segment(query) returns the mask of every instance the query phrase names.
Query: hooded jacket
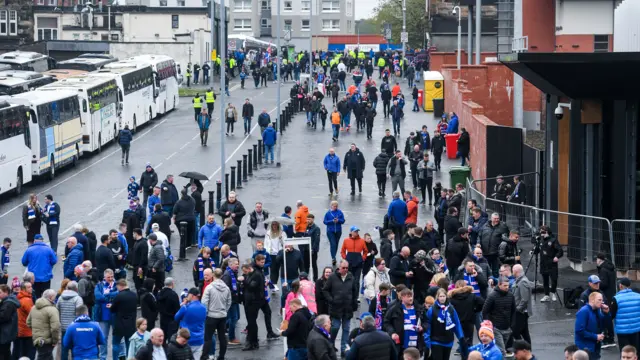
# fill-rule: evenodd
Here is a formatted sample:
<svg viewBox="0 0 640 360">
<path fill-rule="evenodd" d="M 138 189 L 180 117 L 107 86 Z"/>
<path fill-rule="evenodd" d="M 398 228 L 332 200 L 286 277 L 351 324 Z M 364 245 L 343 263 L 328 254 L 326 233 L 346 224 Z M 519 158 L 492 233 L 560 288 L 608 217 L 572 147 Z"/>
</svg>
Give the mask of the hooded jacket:
<svg viewBox="0 0 640 360">
<path fill-rule="evenodd" d="M 615 266 L 609 261 L 605 260 L 598 268 L 598 275 L 601 281 L 600 284 L 600 291 L 604 294 L 605 298 L 611 300 L 616 295 L 617 278 Z"/>
<path fill-rule="evenodd" d="M 239 229 L 237 225 L 234 224 L 222 230 L 219 240 L 223 244 L 229 245 L 232 251 L 237 252 L 237 246 L 241 243 L 241 238 L 239 233 Z"/>
<path fill-rule="evenodd" d="M 150 270 L 154 269 L 158 272 L 165 272 L 165 254 L 163 245 L 161 240 L 157 240 L 155 244 L 151 247 L 149 257 L 148 265 Z"/>
<path fill-rule="evenodd" d="M 480 352 L 484 360 L 502 360 L 503 358 L 501 351 L 495 343 L 495 341 L 491 341 L 489 344 L 485 345 L 481 343 L 474 345 L 469 348 L 468 352 L 476 351 Z"/>
<path fill-rule="evenodd" d="M 184 345 L 177 342 L 177 334 L 174 334 L 169 341 L 166 351 L 166 355 L 168 360 L 190 360 L 194 359 L 193 352 L 191 348 L 188 343 Z"/>
<path fill-rule="evenodd" d="M 73 355 L 73 360 L 94 359 L 98 359 L 99 351 L 98 345 L 106 345 L 107 343 L 100 327 L 96 322 L 92 321 L 90 317 L 86 315 L 82 315 L 77 318 L 66 331 L 63 341 L 63 346 L 70 349 Z"/>
<path fill-rule="evenodd" d="M 212 283 L 205 288 L 202 300 L 202 304 L 207 308 L 207 317 L 212 318 L 223 318 L 227 316 L 227 312 L 232 304 L 232 300 L 230 288 L 220 279 L 215 279 Z"/>
<path fill-rule="evenodd" d="M 30 245 L 24 253 L 22 259 L 22 265 L 27 267 L 28 271 L 34 273 L 35 277 L 35 282 L 46 282 L 51 280 L 53 276 L 52 271 L 53 266 L 57 263 L 57 257 L 51 247 L 43 242 L 35 242 L 31 245 Z"/>
<path fill-rule="evenodd" d="M 78 243 L 71 250 L 65 259 L 63 267 L 64 277 L 77 282 L 77 278 L 74 273 L 75 266 L 82 264 L 84 260 L 83 245 Z M 74 316 L 75 319 L 75 313 Z"/>
<path fill-rule="evenodd" d="M 357 147 L 355 151 L 350 150 L 345 154 L 343 162 L 343 171 L 347 172 L 347 176 L 349 179 L 353 178 L 357 179 L 361 179 L 363 177 L 363 173 L 365 169 L 365 159 L 361 151 Z"/>
<path fill-rule="evenodd" d="M 408 214 L 406 220 L 405 219 L 405 224 L 414 223 L 412 224 L 417 224 L 418 216 L 418 206 L 419 202 L 417 198 L 418 197 L 413 196 L 408 200 L 406 201 Z"/>
<path fill-rule="evenodd" d="M 212 223 L 205 223 L 205 225 L 200 228 L 198 235 L 198 248 L 201 248 L 205 246 L 210 248 L 212 250 L 217 247 L 223 246 L 220 240 L 220 236 L 222 232 L 222 228 L 215 221 Z"/>
<path fill-rule="evenodd" d="M 129 346 L 127 352 L 129 355 L 128 359 L 135 358 L 135 355 L 139 349 L 146 345 L 146 343 L 150 340 L 151 336 L 149 331 L 145 331 L 141 339 L 137 332 L 132 335 L 129 339 Z"/>
<path fill-rule="evenodd" d="M 140 179 L 139 183 L 141 187 L 145 193 L 152 193 L 153 189 L 157 184 L 158 182 L 158 178 L 156 173 L 154 169 L 152 167 L 150 172 L 145 170 L 140 177 Z"/>
<path fill-rule="evenodd" d="M 585 304 L 576 314 L 576 318 L 574 330 L 575 343 L 579 349 L 585 349 L 591 352 L 596 352 L 597 342 L 597 336 L 603 332 L 605 327 L 605 322 L 610 318 L 609 314 L 605 314 L 599 309 L 594 310 L 589 304 Z"/>
<path fill-rule="evenodd" d="M 32 330 L 27 326 L 26 321 L 29 314 L 33 306 L 33 299 L 32 294 L 22 290 L 17 294 L 17 299 L 20 305 L 18 309 L 18 337 L 32 337 Z"/>
<path fill-rule="evenodd" d="M 342 226 L 345 222 L 345 218 L 343 212 L 339 209 L 333 210 L 329 209 L 325 214 L 323 221 L 327 228 L 327 232 L 342 233 Z M 338 220 L 337 222 L 334 222 L 334 218 Z"/>
<path fill-rule="evenodd" d="M 324 165 L 324 169 L 329 172 L 335 173 L 339 173 L 341 169 L 341 165 L 340 158 L 335 154 L 333 155 L 327 154 L 324 159 L 323 163 Z"/>
<path fill-rule="evenodd" d="M 461 323 L 469 323 L 474 324 L 476 313 L 482 310 L 484 302 L 483 298 L 474 294 L 472 286 L 465 286 L 460 288 L 454 288 L 448 292 L 451 304 L 453 305 L 457 312 Z"/>
<path fill-rule="evenodd" d="M 0 344 L 8 344 L 17 338 L 18 328 L 18 310 L 21 306 L 19 300 L 15 296 L 11 295 L 4 299 L 0 304 Z"/>
<path fill-rule="evenodd" d="M 60 317 L 61 327 L 63 334 L 71 324 L 76 318 L 76 310 L 79 306 L 83 305 L 83 301 L 77 292 L 70 290 L 64 290 L 58 300 L 56 304 Z"/>
<path fill-rule="evenodd" d="M 459 235 L 457 235 L 447 241 L 447 244 L 444 256 L 446 260 L 446 264 L 448 268 L 453 269 L 457 269 L 462 263 L 470 251 L 470 247 L 467 239 L 463 238 Z"/>
<path fill-rule="evenodd" d="M 376 175 L 386 175 L 386 171 L 387 165 L 389 162 L 389 155 L 385 152 L 383 151 L 375 158 L 373 162 L 373 167 L 374 165 Z"/>
<path fill-rule="evenodd" d="M 496 287 L 487 297 L 483 307 L 482 313 L 483 319 L 492 321 L 494 328 L 502 330 L 509 329 L 515 316 L 516 307 L 514 295 L 509 291 L 502 291 L 500 288 Z"/>
<path fill-rule="evenodd" d="M 264 131 L 262 135 L 263 140 L 263 144 L 266 146 L 272 146 L 276 144 L 277 138 L 277 131 L 272 127 L 267 127 Z"/>
<path fill-rule="evenodd" d="M 306 231 L 307 223 L 307 215 L 309 214 L 309 210 L 307 206 L 305 205 L 301 205 L 297 210 L 295 214 L 295 221 L 294 232 L 297 233 L 303 233 Z"/>
<path fill-rule="evenodd" d="M 32 328 L 32 337 L 34 345 L 38 343 L 42 340 L 45 344 L 57 344 L 60 340 L 61 332 L 61 325 L 58 311 L 56 309 L 53 303 L 44 298 L 38 298 L 26 321 L 28 327 Z"/>
</svg>

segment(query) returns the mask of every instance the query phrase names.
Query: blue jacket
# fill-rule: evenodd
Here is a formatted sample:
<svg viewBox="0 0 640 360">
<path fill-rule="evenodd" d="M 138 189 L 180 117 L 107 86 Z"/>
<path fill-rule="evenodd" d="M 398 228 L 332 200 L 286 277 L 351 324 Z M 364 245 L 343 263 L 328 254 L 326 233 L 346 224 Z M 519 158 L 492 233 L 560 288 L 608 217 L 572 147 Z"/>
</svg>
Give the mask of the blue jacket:
<svg viewBox="0 0 640 360">
<path fill-rule="evenodd" d="M 586 349 L 591 352 L 595 352 L 597 341 L 597 335 L 602 333 L 605 327 L 604 322 L 609 316 L 608 314 L 604 314 L 601 310 L 593 310 L 589 304 L 582 307 L 576 314 L 576 319 L 574 331 L 575 343 L 579 349 Z"/>
<path fill-rule="evenodd" d="M 339 209 L 334 210 L 336 211 L 328 210 L 325 214 L 323 222 L 327 227 L 327 232 L 332 232 L 336 233 L 338 232 L 342 233 L 342 226 L 345 222 L 344 213 Z M 335 219 L 339 220 L 336 222 L 332 221 Z"/>
<path fill-rule="evenodd" d="M 451 310 L 452 308 L 453 317 L 452 321 L 455 325 L 451 330 L 459 340 L 460 339 L 464 338 L 464 334 L 462 328 L 458 315 L 452 305 L 450 305 Z M 449 348 L 453 347 L 453 342 L 447 344 L 432 340 L 431 338 L 432 326 L 426 326 L 426 331 L 424 335 L 424 339 L 427 347 L 429 348 L 433 345 L 438 345 Z M 432 307 L 428 310 L 426 315 L 428 324 L 432 324 L 432 316 L 438 316 L 438 314 L 433 314 L 434 309 L 438 309 L 439 312 L 439 304 L 436 302 L 435 306 Z M 433 321 L 438 321 L 437 319 Z"/>
<path fill-rule="evenodd" d="M 341 164 L 340 159 L 337 155 L 333 155 L 327 154 L 324 159 L 324 169 L 327 171 L 334 173 L 339 173 L 341 168 Z"/>
<path fill-rule="evenodd" d="M 198 114 L 198 125 L 201 131 L 202 130 L 208 130 L 210 126 L 211 120 L 209 116 L 208 115 L 204 116 L 202 115 L 204 114 L 200 114 L 199 116 Z"/>
<path fill-rule="evenodd" d="M 398 198 L 393 200 L 388 207 L 388 212 L 387 214 L 390 220 L 392 216 L 395 220 L 396 224 L 403 225 L 408 215 L 408 209 L 406 203 L 402 199 Z"/>
<path fill-rule="evenodd" d="M 473 245 L 477 243 L 477 239 L 479 234 L 484 227 L 488 220 L 488 214 L 482 210 L 480 217 L 474 226 L 475 221 L 472 215 L 468 217 L 467 225 L 472 227 L 470 234 L 470 239 L 471 239 L 470 243 Z"/>
<path fill-rule="evenodd" d="M 94 291 L 95 299 L 96 304 L 93 307 L 93 319 L 98 322 L 103 321 L 111 321 L 111 312 L 109 308 L 107 308 L 107 304 L 111 303 L 118 293 L 118 291 L 114 280 L 113 287 L 108 294 L 104 294 L 105 286 L 105 281 L 100 281 L 96 286 Z"/>
<path fill-rule="evenodd" d="M 132 140 L 132 136 L 133 136 L 130 130 L 128 129 L 122 129 L 119 134 L 119 144 L 122 145 L 130 145 L 130 144 Z"/>
<path fill-rule="evenodd" d="M 155 195 L 150 195 L 148 198 L 147 203 L 148 201 L 148 208 L 149 220 L 150 220 L 155 211 L 154 210 L 155 205 L 161 203 L 160 197 Z"/>
<path fill-rule="evenodd" d="M 496 346 L 495 341 L 493 341 L 486 345 L 479 343 L 470 347 L 468 352 L 476 351 L 480 352 L 482 356 L 483 360 L 502 360 L 503 358 L 502 354 L 499 348 Z"/>
<path fill-rule="evenodd" d="M 222 229 L 215 221 L 211 224 L 207 223 L 200 228 L 198 235 L 198 248 L 205 246 L 209 247 L 212 251 L 216 247 L 220 247 L 223 245 L 219 239 Z"/>
<path fill-rule="evenodd" d="M 270 127 L 267 127 L 264 131 L 262 135 L 263 139 L 263 144 L 266 146 L 271 146 L 275 145 L 277 138 L 277 133 L 274 128 Z"/>
<path fill-rule="evenodd" d="M 265 249 L 262 250 L 256 250 L 253 254 L 252 259 L 255 260 L 255 257 L 259 254 L 265 256 L 265 263 L 263 269 L 267 270 L 271 268 L 270 267 L 272 261 L 271 256 Z"/>
<path fill-rule="evenodd" d="M 84 260 L 83 248 L 82 244 L 76 244 L 71 250 L 67 256 L 64 262 L 63 269 L 64 277 L 77 282 L 77 279 L 74 273 L 75 266 L 82 264 Z"/>
<path fill-rule="evenodd" d="M 187 328 L 190 332 L 191 336 L 188 342 L 188 346 L 200 346 L 204 344 L 204 325 L 207 315 L 207 308 L 198 300 L 194 300 L 185 305 L 180 307 L 180 309 L 175 316 L 175 320 L 179 322 L 180 328 Z"/>
<path fill-rule="evenodd" d="M 447 134 L 457 134 L 458 132 L 458 117 L 457 115 L 453 115 L 449 121 L 447 129 Z"/>
<path fill-rule="evenodd" d="M 617 305 L 617 311 L 615 317 L 615 332 L 618 334 L 632 334 L 640 331 L 640 323 L 637 318 L 640 318 L 640 295 L 631 289 L 625 289 L 620 291 L 613 297 Z"/>
<path fill-rule="evenodd" d="M 70 348 L 72 352 L 74 360 L 95 359 L 99 358 L 99 350 L 98 345 L 107 345 L 104 335 L 99 325 L 86 315 L 83 315 L 76 318 L 74 322 L 70 325 L 65 333 L 63 340 L 63 344 L 66 348 Z"/>
<path fill-rule="evenodd" d="M 282 228 L 285 233 L 286 233 L 288 238 L 293 238 L 293 225 L 282 225 Z M 291 216 L 290 216 L 285 213 L 284 212 L 281 216 L 286 218 L 291 219 Z"/>
<path fill-rule="evenodd" d="M 50 246 L 42 242 L 35 242 L 30 246 L 29 246 L 23 255 L 22 260 L 22 265 L 35 275 L 35 282 L 46 282 L 52 279 L 53 276 L 52 271 L 53 266 L 57 263 L 57 256 Z"/>
</svg>

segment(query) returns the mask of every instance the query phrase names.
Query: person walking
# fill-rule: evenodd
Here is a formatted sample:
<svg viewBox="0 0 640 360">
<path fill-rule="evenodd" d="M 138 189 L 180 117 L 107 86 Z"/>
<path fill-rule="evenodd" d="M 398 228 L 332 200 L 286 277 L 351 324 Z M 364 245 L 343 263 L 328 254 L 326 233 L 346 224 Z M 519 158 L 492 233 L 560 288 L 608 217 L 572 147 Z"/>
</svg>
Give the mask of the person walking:
<svg viewBox="0 0 640 360">
<path fill-rule="evenodd" d="M 367 259 L 368 253 L 367 247 L 365 242 L 359 235 L 360 229 L 354 225 L 350 227 L 349 237 L 344 239 L 341 251 L 341 257 L 349 263 L 349 267 L 348 271 L 352 274 L 356 283 L 358 292 L 360 291 L 362 270 L 363 270 L 364 262 Z"/>
<path fill-rule="evenodd" d="M 261 134 L 263 134 L 266 129 L 268 125 L 272 123 L 271 120 L 270 116 L 266 109 L 263 109 L 261 113 L 258 115 L 258 119 L 257 119 Z"/>
<path fill-rule="evenodd" d="M 237 120 L 237 111 L 233 104 L 229 103 L 225 109 L 225 121 L 227 125 L 226 130 L 226 136 L 230 136 L 229 135 L 230 132 L 233 136 L 234 128 L 234 124 Z"/>
<path fill-rule="evenodd" d="M 68 327 L 73 323 L 77 316 L 77 309 L 84 304 L 83 300 L 78 293 L 78 283 L 75 281 L 70 281 L 60 296 L 56 305 L 56 307 L 59 313 L 61 325 L 61 338 L 64 338 Z M 69 349 L 62 346 L 61 353 L 61 360 L 67 360 Z"/>
<path fill-rule="evenodd" d="M 576 314 L 576 319 L 574 329 L 574 340 L 579 349 L 586 351 L 589 355 L 589 359 L 600 359 L 602 344 L 605 339 L 605 322 L 610 321 L 610 308 L 604 304 L 603 295 L 598 292 L 592 292 L 588 298 L 588 304 L 585 304 Z"/>
<path fill-rule="evenodd" d="M 187 344 L 191 337 L 190 331 L 185 328 L 180 328 L 176 334 L 169 339 L 169 341 L 166 352 L 167 359 L 176 360 L 188 360 L 195 359 L 191 347 Z"/>
<path fill-rule="evenodd" d="M 381 147 L 382 151 L 386 153 L 389 158 L 393 157 L 395 153 L 398 148 L 397 142 L 395 137 L 391 135 L 391 131 L 388 129 L 385 130 L 385 135 L 381 140 Z"/>
<path fill-rule="evenodd" d="M 247 214 L 244 205 L 237 198 L 235 191 L 230 191 L 227 199 L 218 209 L 218 213 L 224 221 L 228 218 L 232 219 L 234 224 L 239 227 L 241 226 L 243 217 Z"/>
<path fill-rule="evenodd" d="M 130 290 L 126 279 L 119 279 L 116 284 L 118 294 L 114 297 L 109 310 L 113 319 L 112 324 L 113 328 L 112 349 L 113 359 L 118 360 L 119 356 L 128 349 L 131 336 L 136 332 L 137 298 L 136 294 Z M 120 348 L 124 342 L 125 349 Z M 149 321 L 155 321 L 155 319 L 146 319 Z"/>
<path fill-rule="evenodd" d="M 46 230 L 49 238 L 50 246 L 57 255 L 58 239 L 58 234 L 60 226 L 60 220 L 61 210 L 60 205 L 53 201 L 53 197 L 50 193 L 45 196 L 45 206 L 41 214 L 44 222 L 46 226 Z"/>
<path fill-rule="evenodd" d="M 245 136 L 249 134 L 251 130 L 251 124 L 252 118 L 254 115 L 254 109 L 253 104 L 251 104 L 249 99 L 247 98 L 246 98 L 242 108 L 242 115 L 244 122 L 244 134 Z"/>
<path fill-rule="evenodd" d="M 194 112 L 194 119 L 197 123 L 198 117 L 200 114 L 203 107 L 203 99 L 198 92 L 192 99 L 192 101 Z"/>
<path fill-rule="evenodd" d="M 457 141 L 457 156 L 461 157 L 461 166 L 465 166 L 469 160 L 470 146 L 470 138 L 469 134 L 465 128 L 463 127 L 461 130 L 459 138 Z"/>
<path fill-rule="evenodd" d="M 445 139 L 438 130 L 435 130 L 433 138 L 431 140 L 431 151 L 434 156 L 434 163 L 436 172 L 441 170 L 441 162 L 442 154 L 445 148 Z"/>
<path fill-rule="evenodd" d="M 200 301 L 200 291 L 194 287 L 189 289 L 187 296 L 184 299 L 179 310 L 175 316 L 175 321 L 179 323 L 180 328 L 185 328 L 189 330 L 190 334 L 190 338 L 188 344 L 191 348 L 195 359 L 200 359 L 203 353 L 203 346 L 205 341 L 204 330 L 205 323 L 207 316 L 207 309 Z M 208 352 L 204 354 L 208 357 Z"/>
<path fill-rule="evenodd" d="M 531 337 L 529 331 L 529 326 L 528 319 L 533 314 L 532 305 L 532 292 L 535 287 L 533 283 L 526 276 L 523 266 L 519 264 L 515 264 L 512 269 L 513 275 L 516 279 L 515 283 L 512 290 L 514 297 L 516 308 L 514 321 L 512 326 L 513 334 L 513 339 L 521 339 L 530 344 L 531 342 Z"/>
<path fill-rule="evenodd" d="M 333 196 L 334 190 L 335 187 L 335 192 L 337 195 L 339 191 L 338 186 L 337 179 L 340 174 L 341 166 L 340 159 L 335 153 L 335 148 L 330 148 L 328 153 L 325 157 L 323 161 L 329 184 L 329 191 L 330 189 L 329 197 Z"/>
<path fill-rule="evenodd" d="M 398 104 L 398 100 L 394 100 L 389 112 L 391 116 L 392 120 L 394 135 L 394 136 L 398 137 L 400 133 L 400 121 L 404 116 L 403 110 L 402 109 Z"/>
<path fill-rule="evenodd" d="M 292 314 L 288 320 L 283 320 L 281 327 L 281 335 L 287 338 L 287 359 L 292 360 L 300 360 L 307 359 L 307 348 L 306 344 L 309 333 L 309 322 L 311 319 L 311 313 L 309 309 L 302 305 L 301 299 L 293 298 L 287 303 L 289 310 Z"/>
<path fill-rule="evenodd" d="M 344 159 L 343 170 L 347 175 L 350 181 L 351 187 L 351 195 L 355 195 L 355 184 L 357 180 L 358 185 L 359 193 L 362 193 L 362 181 L 363 175 L 365 168 L 365 160 L 364 156 L 355 143 L 352 143 L 349 151 L 345 154 Z"/>
<path fill-rule="evenodd" d="M 51 280 L 53 277 L 53 267 L 57 262 L 57 257 L 53 250 L 46 244 L 44 242 L 43 236 L 37 233 L 34 237 L 34 242 L 24 253 L 22 259 L 22 265 L 26 267 L 27 270 L 35 275 L 33 286 L 34 292 L 34 296 L 37 300 L 41 296 L 43 292 L 51 287 Z"/>
<path fill-rule="evenodd" d="M 37 299 L 34 306 L 27 317 L 26 324 L 32 331 L 33 344 L 36 348 L 37 356 L 39 360 L 53 360 L 53 348 L 58 344 L 61 339 L 60 335 L 61 326 L 59 314 L 54 303 L 56 295 L 55 290 L 48 289 L 43 293 L 41 298 Z M 2 297 L 3 289 L 0 285 L 0 297 Z"/>
<path fill-rule="evenodd" d="M 345 222 L 345 218 L 343 213 L 338 207 L 338 202 L 333 200 L 330 204 L 330 208 L 325 214 L 323 221 L 327 228 L 326 231 L 329 242 L 330 248 L 330 253 L 332 260 L 332 265 L 335 266 L 336 264 L 336 257 L 338 246 L 342 233 L 342 226 Z"/>
<path fill-rule="evenodd" d="M 188 194 L 187 188 L 185 188 L 180 191 L 180 198 L 174 205 L 172 214 L 175 225 L 176 224 L 186 223 L 186 231 L 183 236 L 185 237 L 184 242 L 185 247 L 195 246 L 197 237 L 196 234 L 196 218 L 195 214 L 197 209 L 195 199 Z M 161 282 L 158 287 L 162 284 Z"/>
<path fill-rule="evenodd" d="M 142 235 L 141 229 L 134 229 L 134 237 L 135 241 L 132 253 L 131 263 L 133 267 L 133 279 L 135 287 L 138 293 L 139 294 L 146 276 L 146 272 L 148 268 L 148 256 L 149 250 L 147 240 Z"/>
<path fill-rule="evenodd" d="M 640 322 L 638 322 L 635 314 L 640 305 L 640 295 L 631 289 L 631 282 L 628 278 L 624 277 L 618 280 L 619 292 L 611 298 L 610 313 L 615 325 L 615 332 L 618 338 L 618 344 L 621 350 L 626 346 L 630 345 L 636 348 L 640 348 Z"/>
<path fill-rule="evenodd" d="M 395 156 L 391 157 L 387 166 L 386 170 L 389 178 L 391 178 L 392 192 L 396 190 L 396 186 L 400 188 L 401 193 L 405 193 L 405 186 L 404 184 L 406 176 L 406 166 L 410 162 L 405 158 L 400 150 L 395 150 Z"/>
<path fill-rule="evenodd" d="M 82 304 L 76 311 L 77 316 L 74 322 L 68 328 L 62 341 L 63 348 L 70 349 L 74 360 L 81 359 L 97 359 L 99 355 L 99 349 L 106 347 L 107 343 L 106 339 L 98 323 L 92 321 L 88 314 L 88 309 Z M 113 357 L 117 357 L 117 354 Z"/>
<path fill-rule="evenodd" d="M 266 284 L 262 271 L 255 270 L 253 264 L 243 264 L 242 267 L 243 276 L 237 279 L 243 283 L 244 291 L 244 299 L 245 315 L 247 322 L 247 342 L 242 351 L 250 351 L 259 349 L 258 338 L 258 332 L 257 319 L 260 309 L 267 304 L 265 296 Z"/>
<path fill-rule="evenodd" d="M 146 278 L 141 287 L 142 288 L 137 288 L 139 305 L 141 310 L 141 316 L 147 320 L 150 327 L 154 329 L 158 315 L 158 309 L 157 300 L 154 294 L 154 290 L 155 280 L 151 278 Z"/>
<path fill-rule="evenodd" d="M 341 344 L 340 348 L 343 359 L 347 349 L 348 335 L 350 331 L 350 321 L 358 307 L 357 300 L 358 298 L 357 283 L 353 276 L 348 270 L 350 265 L 346 260 L 342 260 L 339 265 L 337 272 L 331 275 L 327 280 L 323 289 L 324 298 L 329 302 L 329 313 L 331 317 L 331 340 L 334 345 L 338 332 L 342 328 Z"/>
<path fill-rule="evenodd" d="M 240 317 L 239 307 L 241 300 L 240 295 L 241 297 L 240 286 L 242 285 L 243 277 L 238 277 L 239 263 L 238 259 L 234 258 L 230 258 L 228 261 L 227 266 L 221 278 L 229 290 L 231 297 L 231 304 L 227 311 L 228 339 L 228 345 L 240 345 L 240 341 L 236 337 L 236 324 Z"/>
<path fill-rule="evenodd" d="M 422 160 L 419 161 L 416 167 L 416 171 L 418 172 L 418 178 L 420 189 L 422 196 L 423 200 L 420 202 L 423 204 L 427 203 L 429 205 L 436 204 L 433 200 L 432 185 L 433 187 L 433 173 L 436 169 L 435 164 L 429 158 L 429 152 L 424 152 Z M 427 196 L 428 193 L 428 202 L 426 202 Z"/>
<path fill-rule="evenodd" d="M 199 127 L 200 133 L 201 146 L 207 146 L 208 134 L 209 128 L 211 123 L 211 119 L 208 113 L 206 108 L 202 108 L 201 112 L 197 116 L 197 122 Z"/>
<path fill-rule="evenodd" d="M 434 304 L 426 313 L 424 321 L 426 328 L 425 339 L 426 347 L 430 349 L 432 360 L 449 360 L 452 347 L 454 343 L 454 334 L 460 342 L 461 355 L 463 359 L 466 358 L 468 344 L 465 341 L 465 335 L 457 311 L 451 304 L 445 289 L 438 289 L 436 295 L 436 300 Z"/>
<path fill-rule="evenodd" d="M 27 244 L 29 245 L 33 244 L 35 236 L 41 234 L 42 209 L 37 199 L 36 194 L 30 194 L 27 203 L 23 206 L 22 211 L 22 218 L 23 226 L 26 231 L 26 236 Z"/>
<path fill-rule="evenodd" d="M 277 141 L 277 132 L 274 128 L 272 123 L 268 123 L 268 124 L 262 133 L 263 144 L 264 148 L 264 154 L 265 158 L 263 159 L 266 165 L 270 154 L 271 156 L 271 163 L 274 164 L 274 147 Z M 259 121 L 262 118 L 258 117 Z M 261 128 L 262 130 L 262 125 Z"/>
<path fill-rule="evenodd" d="M 210 353 L 212 340 L 215 331 L 218 335 L 218 340 L 220 345 L 219 352 L 217 359 L 221 360 L 225 359 L 227 345 L 226 330 L 227 316 L 229 310 L 233 303 L 232 298 L 231 291 L 222 279 L 223 273 L 222 269 L 214 269 L 213 274 L 214 280 L 210 285 L 205 288 L 202 303 L 207 310 L 205 324 L 204 336 L 205 340 L 203 352 L 206 355 Z"/>
<path fill-rule="evenodd" d="M 334 106 L 331 115 L 332 133 L 332 139 L 335 143 L 338 140 L 342 121 L 343 121 L 342 116 L 342 115 L 338 110 L 336 106 Z"/>
<path fill-rule="evenodd" d="M 498 280 L 497 286 L 487 297 L 482 310 L 482 318 L 491 321 L 494 327 L 495 339 L 496 344 L 504 356 L 508 357 L 512 357 L 513 353 L 507 352 L 506 346 L 512 334 L 511 327 L 515 319 L 516 307 L 515 298 L 509 287 L 509 279 L 502 275 Z"/>
<path fill-rule="evenodd" d="M 398 299 L 394 304 L 388 307 L 383 322 L 383 329 L 392 339 L 395 343 L 396 351 L 401 355 L 405 349 L 418 346 L 418 333 L 422 331 L 422 327 L 419 324 L 417 313 L 413 303 L 413 292 L 409 289 L 403 289 L 399 294 Z"/>
<path fill-rule="evenodd" d="M 120 130 L 118 136 L 118 142 L 121 148 L 122 153 L 121 160 L 121 165 L 129 165 L 129 158 L 130 146 L 132 141 L 133 135 L 129 128 L 129 125 L 125 125 L 124 129 Z"/>
<path fill-rule="evenodd" d="M 205 93 L 205 100 L 207 108 L 207 112 L 211 115 L 213 111 L 216 98 L 213 88 L 209 88 Z M 205 66 L 209 66 L 207 65 L 205 64 Z"/>
<path fill-rule="evenodd" d="M 160 202 L 158 198 L 155 198 L 153 203 L 149 205 L 149 197 L 152 195 L 156 195 L 158 197 L 159 193 L 158 194 L 154 194 L 155 189 L 158 182 L 158 177 L 150 162 L 147 162 L 145 166 L 145 171 L 141 174 L 139 184 L 141 188 L 143 195 L 143 206 L 148 208 L 149 218 L 152 215 L 155 204 Z"/>
</svg>

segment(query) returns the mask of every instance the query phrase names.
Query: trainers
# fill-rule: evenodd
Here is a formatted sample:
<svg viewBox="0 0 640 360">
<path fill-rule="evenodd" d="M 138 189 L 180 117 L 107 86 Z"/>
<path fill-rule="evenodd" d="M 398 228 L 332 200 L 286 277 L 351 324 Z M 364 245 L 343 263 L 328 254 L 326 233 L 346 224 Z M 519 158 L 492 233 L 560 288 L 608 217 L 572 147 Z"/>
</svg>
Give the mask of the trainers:
<svg viewBox="0 0 640 360">
<path fill-rule="evenodd" d="M 274 286 L 272 290 L 272 292 L 278 292 L 279 290 L 278 286 L 276 285 L 272 285 Z"/>
<path fill-rule="evenodd" d="M 548 302 L 550 301 L 550 297 L 547 295 L 546 295 L 539 301 L 542 302 Z"/>
<path fill-rule="evenodd" d="M 507 351 L 505 356 L 508 358 L 510 358 L 514 357 L 514 353 L 512 352 Z"/>
<path fill-rule="evenodd" d="M 614 342 L 616 341 L 609 341 L 605 340 L 602 345 L 601 347 L 604 348 L 615 347 L 618 345 Z"/>
<path fill-rule="evenodd" d="M 241 344 L 240 340 L 236 339 L 232 340 L 230 340 L 228 341 L 228 345 L 239 345 Z"/>
<path fill-rule="evenodd" d="M 280 335 L 276 334 L 272 332 L 272 333 L 267 334 L 267 340 L 274 340 L 280 337 Z"/>
<path fill-rule="evenodd" d="M 555 302 L 556 300 L 557 302 L 557 297 L 555 293 L 552 293 L 551 296 L 551 301 Z"/>
</svg>

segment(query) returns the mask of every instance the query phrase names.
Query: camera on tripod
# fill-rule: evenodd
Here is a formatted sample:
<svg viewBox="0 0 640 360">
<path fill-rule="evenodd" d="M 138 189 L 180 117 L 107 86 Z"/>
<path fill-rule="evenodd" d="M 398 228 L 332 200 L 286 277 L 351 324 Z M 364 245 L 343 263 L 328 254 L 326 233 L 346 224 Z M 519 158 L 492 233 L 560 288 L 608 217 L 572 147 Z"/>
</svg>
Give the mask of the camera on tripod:
<svg viewBox="0 0 640 360">
<path fill-rule="evenodd" d="M 532 255 L 537 255 L 540 253 L 543 240 L 541 232 L 541 231 L 538 227 L 533 233 L 531 238 L 531 242 L 534 246 L 531 252 Z"/>
</svg>

